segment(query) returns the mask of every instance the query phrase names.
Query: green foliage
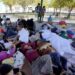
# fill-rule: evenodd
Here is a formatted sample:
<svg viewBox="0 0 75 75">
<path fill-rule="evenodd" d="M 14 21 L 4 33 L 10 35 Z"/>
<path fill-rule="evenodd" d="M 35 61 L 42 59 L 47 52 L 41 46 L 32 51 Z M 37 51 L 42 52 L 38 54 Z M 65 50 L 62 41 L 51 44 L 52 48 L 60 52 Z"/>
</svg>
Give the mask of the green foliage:
<svg viewBox="0 0 75 75">
<path fill-rule="evenodd" d="M 15 0 L 2 0 L 2 2 L 6 5 L 8 5 L 12 13 L 12 6 L 15 5 Z"/>
<path fill-rule="evenodd" d="M 70 8 L 74 8 L 75 6 L 75 0 L 65 0 L 65 7 Z"/>
<path fill-rule="evenodd" d="M 33 0 L 16 0 L 16 3 L 22 6 L 25 11 L 25 7 L 33 3 Z"/>
<path fill-rule="evenodd" d="M 17 4 L 22 5 L 20 6 L 25 7 L 27 3 L 26 0 L 17 0 Z"/>
<path fill-rule="evenodd" d="M 50 6 L 56 8 L 61 8 L 65 6 L 65 0 L 51 0 L 51 2 Z"/>
<path fill-rule="evenodd" d="M 43 0 L 43 6 L 46 6 L 46 8 L 49 7 L 50 1 L 46 0 Z"/>
<path fill-rule="evenodd" d="M 68 16 L 69 19 L 71 12 L 73 9 L 74 7 L 75 9 L 75 0 L 51 0 L 50 6 L 51 6 L 57 9 L 58 7 L 60 9 L 65 7 L 69 9 L 69 10 L 68 13 L 69 11 Z"/>
<path fill-rule="evenodd" d="M 32 0 L 16 0 L 18 4 L 22 6 L 26 6 L 34 3 L 34 1 Z"/>
<path fill-rule="evenodd" d="M 15 0 L 2 0 L 5 5 L 12 6 L 15 4 Z"/>
<path fill-rule="evenodd" d="M 34 0 L 34 4 L 36 5 L 42 1 L 40 0 Z"/>
<path fill-rule="evenodd" d="M 65 8 L 66 6 L 69 10 L 67 11 L 69 12 L 67 16 L 67 18 L 70 18 L 71 12 L 73 9 L 74 7 L 75 9 L 75 0 L 65 0 Z"/>
<path fill-rule="evenodd" d="M 75 0 L 51 0 L 50 6 L 54 7 L 55 8 L 61 8 L 65 7 L 70 8 L 75 7 Z"/>
</svg>

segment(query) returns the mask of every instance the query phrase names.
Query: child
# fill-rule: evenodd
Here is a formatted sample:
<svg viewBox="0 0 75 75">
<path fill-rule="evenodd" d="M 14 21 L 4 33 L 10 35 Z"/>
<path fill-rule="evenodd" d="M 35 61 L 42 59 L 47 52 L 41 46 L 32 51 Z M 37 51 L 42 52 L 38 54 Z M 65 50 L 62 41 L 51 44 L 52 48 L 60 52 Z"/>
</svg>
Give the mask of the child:
<svg viewBox="0 0 75 75">
<path fill-rule="evenodd" d="M 13 56 L 14 58 L 14 66 L 13 64 L 14 68 L 18 68 L 21 69 L 24 63 L 25 57 L 18 49 Z"/>
<path fill-rule="evenodd" d="M 48 22 L 51 26 L 52 24 L 52 19 L 51 14 L 48 18 Z"/>
<path fill-rule="evenodd" d="M 20 42 L 28 43 L 29 41 L 29 30 L 28 32 L 27 27 L 25 23 L 25 20 L 21 20 L 18 24 L 17 27 L 18 33 L 17 38 L 19 39 L 19 43 Z"/>
<path fill-rule="evenodd" d="M 13 71 L 13 67 L 7 64 L 3 64 L 1 65 L 0 66 L 0 75 L 14 75 Z"/>
</svg>

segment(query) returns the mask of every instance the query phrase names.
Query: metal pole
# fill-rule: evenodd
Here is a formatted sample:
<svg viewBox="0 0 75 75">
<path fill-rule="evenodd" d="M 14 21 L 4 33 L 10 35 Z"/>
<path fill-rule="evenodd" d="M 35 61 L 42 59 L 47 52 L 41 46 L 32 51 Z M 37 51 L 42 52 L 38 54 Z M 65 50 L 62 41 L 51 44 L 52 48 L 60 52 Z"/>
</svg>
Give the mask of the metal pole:
<svg viewBox="0 0 75 75">
<path fill-rule="evenodd" d="M 43 5 L 43 0 L 41 0 L 41 8 Z"/>
<path fill-rule="evenodd" d="M 43 0 L 41 0 L 41 7 L 43 7 Z M 41 23 L 41 18 L 42 16 L 40 14 L 40 21 Z"/>
</svg>

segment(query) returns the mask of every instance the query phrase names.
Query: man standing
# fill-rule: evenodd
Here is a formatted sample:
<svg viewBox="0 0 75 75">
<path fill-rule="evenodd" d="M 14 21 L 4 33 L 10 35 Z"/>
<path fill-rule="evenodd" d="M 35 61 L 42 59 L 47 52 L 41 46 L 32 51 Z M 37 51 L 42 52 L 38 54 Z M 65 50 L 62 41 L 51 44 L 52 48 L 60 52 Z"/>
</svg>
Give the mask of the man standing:
<svg viewBox="0 0 75 75">
<path fill-rule="evenodd" d="M 35 11 L 37 14 L 37 19 L 39 23 L 40 21 L 42 8 L 39 2 L 35 9 Z"/>
<path fill-rule="evenodd" d="M 42 19 L 41 20 L 43 21 L 46 10 L 45 6 L 42 7 L 41 15 Z"/>
</svg>

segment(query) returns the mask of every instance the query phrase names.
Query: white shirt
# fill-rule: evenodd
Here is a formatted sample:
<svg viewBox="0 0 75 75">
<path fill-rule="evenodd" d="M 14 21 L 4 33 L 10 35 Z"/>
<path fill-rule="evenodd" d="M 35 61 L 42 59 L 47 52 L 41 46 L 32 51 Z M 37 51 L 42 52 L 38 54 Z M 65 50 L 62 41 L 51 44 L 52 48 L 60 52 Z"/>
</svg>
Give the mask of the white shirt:
<svg viewBox="0 0 75 75">
<path fill-rule="evenodd" d="M 0 40 L 0 43 L 4 43 L 4 40 Z"/>
<path fill-rule="evenodd" d="M 6 49 L 10 49 L 13 44 L 11 43 L 13 42 L 6 42 L 8 43 L 4 43 L 4 45 Z"/>
<path fill-rule="evenodd" d="M 29 33 L 27 29 L 22 28 L 18 33 L 19 39 L 19 41 L 27 43 L 29 42 Z"/>
<path fill-rule="evenodd" d="M 13 55 L 14 59 L 14 68 L 20 68 L 21 69 L 24 63 L 25 56 L 19 51 L 18 51 Z"/>
<path fill-rule="evenodd" d="M 75 51 L 73 49 L 72 51 L 71 45 L 71 41 L 68 40 L 63 38 L 56 34 L 51 32 L 50 30 L 43 30 L 42 37 L 48 41 L 50 41 L 50 42 L 54 48 L 58 51 L 59 54 L 63 56 L 65 54 L 63 53 L 68 53 L 74 55 L 75 55 Z"/>
</svg>

